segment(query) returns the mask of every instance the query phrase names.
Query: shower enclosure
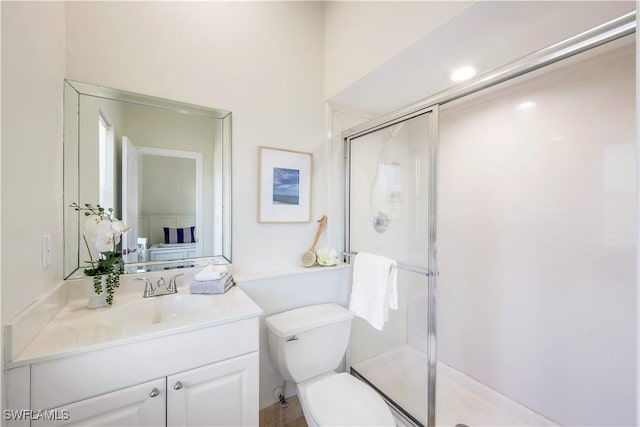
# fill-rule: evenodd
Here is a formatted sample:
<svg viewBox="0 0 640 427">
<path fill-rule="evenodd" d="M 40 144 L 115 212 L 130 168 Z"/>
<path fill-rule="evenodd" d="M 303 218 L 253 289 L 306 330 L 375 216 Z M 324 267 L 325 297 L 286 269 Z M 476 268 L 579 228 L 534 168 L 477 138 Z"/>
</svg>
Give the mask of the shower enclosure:
<svg viewBox="0 0 640 427">
<path fill-rule="evenodd" d="M 344 132 L 346 190 L 345 195 L 345 261 L 358 252 L 372 252 L 398 260 L 399 305 L 380 332 L 358 317 L 354 320 L 347 362 L 350 372 L 377 390 L 391 406 L 398 421 L 407 425 L 633 425 L 635 420 L 635 288 L 638 191 L 635 136 L 635 12 L 401 110 Z"/>
<path fill-rule="evenodd" d="M 426 401 L 435 399 L 435 291 L 437 276 L 435 261 L 435 204 L 437 128 L 437 108 L 430 107 L 388 123 L 368 129 L 347 139 L 347 168 L 350 197 L 347 201 L 347 253 L 351 254 L 360 251 L 375 253 L 399 260 L 397 277 L 401 287 L 398 312 L 390 312 L 390 318 L 382 331 L 376 331 L 359 318 L 354 319 L 350 354 L 351 372 L 373 386 L 387 399 L 393 399 L 402 401 L 397 407 L 402 415 L 414 423 L 426 425 L 429 417 L 433 418 L 435 405 L 428 405 L 431 411 L 423 412 Z M 416 381 L 411 387 L 398 388 L 393 376 L 398 367 L 410 365 L 415 373 L 402 376 Z M 407 324 L 425 326 L 422 328 L 406 328 Z"/>
</svg>

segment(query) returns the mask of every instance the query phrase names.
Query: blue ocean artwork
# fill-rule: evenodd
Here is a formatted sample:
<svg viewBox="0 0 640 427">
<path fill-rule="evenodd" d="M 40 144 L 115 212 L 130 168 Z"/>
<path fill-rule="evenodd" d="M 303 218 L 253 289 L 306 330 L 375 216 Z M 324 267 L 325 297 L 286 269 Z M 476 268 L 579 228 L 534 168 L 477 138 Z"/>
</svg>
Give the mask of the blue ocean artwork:
<svg viewBox="0 0 640 427">
<path fill-rule="evenodd" d="M 273 204 L 299 205 L 299 193 L 300 171 L 296 169 L 273 168 Z"/>
</svg>

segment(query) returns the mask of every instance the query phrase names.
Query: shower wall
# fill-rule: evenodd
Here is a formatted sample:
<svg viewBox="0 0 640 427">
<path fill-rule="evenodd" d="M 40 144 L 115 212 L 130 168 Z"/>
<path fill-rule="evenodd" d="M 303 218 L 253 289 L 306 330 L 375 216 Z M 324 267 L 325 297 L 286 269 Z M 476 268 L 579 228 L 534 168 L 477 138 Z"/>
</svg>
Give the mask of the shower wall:
<svg viewBox="0 0 640 427">
<path fill-rule="evenodd" d="M 441 361 L 563 425 L 586 426 L 635 425 L 636 211 L 638 197 L 635 143 L 635 44 L 628 40 L 598 49 L 440 108 L 440 144 L 438 202 L 438 259 L 440 274 L 438 286 L 438 353 Z"/>
</svg>

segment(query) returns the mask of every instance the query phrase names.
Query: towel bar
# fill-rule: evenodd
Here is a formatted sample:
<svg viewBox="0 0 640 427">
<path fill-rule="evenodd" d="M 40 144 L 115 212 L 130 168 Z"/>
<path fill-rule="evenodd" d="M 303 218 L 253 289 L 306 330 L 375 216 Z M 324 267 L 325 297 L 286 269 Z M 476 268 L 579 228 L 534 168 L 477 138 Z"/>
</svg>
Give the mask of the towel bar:
<svg viewBox="0 0 640 427">
<path fill-rule="evenodd" d="M 439 272 L 432 273 L 427 267 L 417 265 L 398 262 L 396 265 L 396 268 L 401 270 L 408 271 L 420 274 L 423 274 L 429 277 L 439 276 Z M 342 255 L 348 257 L 355 257 L 357 254 L 357 252 L 343 252 Z"/>
</svg>

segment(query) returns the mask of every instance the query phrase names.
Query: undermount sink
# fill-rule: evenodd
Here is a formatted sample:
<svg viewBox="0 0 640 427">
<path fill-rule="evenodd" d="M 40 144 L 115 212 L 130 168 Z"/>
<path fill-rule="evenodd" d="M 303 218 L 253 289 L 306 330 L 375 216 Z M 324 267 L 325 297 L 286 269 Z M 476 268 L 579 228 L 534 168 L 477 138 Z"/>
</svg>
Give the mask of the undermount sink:
<svg viewBox="0 0 640 427">
<path fill-rule="evenodd" d="M 153 297 L 119 306 L 114 307 L 103 313 L 100 318 L 100 322 L 103 326 L 122 328 L 151 325 L 158 324 L 174 320 L 192 317 L 198 315 L 198 313 L 211 307 L 212 303 L 211 299 L 199 295 L 185 294 L 175 294 Z"/>
</svg>

